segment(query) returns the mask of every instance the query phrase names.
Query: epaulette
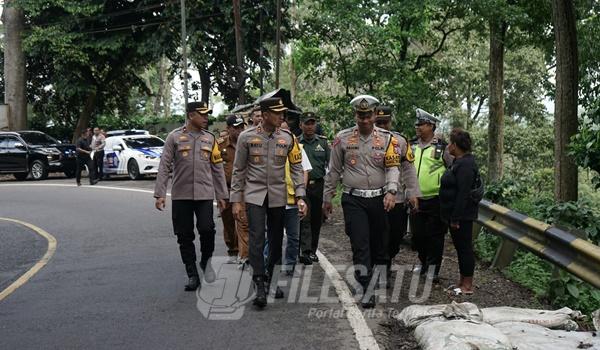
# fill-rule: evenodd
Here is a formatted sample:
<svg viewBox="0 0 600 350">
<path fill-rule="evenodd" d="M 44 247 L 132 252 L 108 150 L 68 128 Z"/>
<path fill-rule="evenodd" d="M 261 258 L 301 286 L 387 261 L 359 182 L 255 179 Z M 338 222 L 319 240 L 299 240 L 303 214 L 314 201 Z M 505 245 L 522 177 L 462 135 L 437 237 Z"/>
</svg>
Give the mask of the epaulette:
<svg viewBox="0 0 600 350">
<path fill-rule="evenodd" d="M 327 140 L 327 137 L 322 135 L 316 134 L 317 138 L 324 139 L 322 140 Z"/>
<path fill-rule="evenodd" d="M 408 145 L 409 141 L 408 138 L 399 132 L 395 131 L 391 131 L 392 133 L 392 134 L 405 140 L 405 141 Z"/>
<path fill-rule="evenodd" d="M 336 137 L 340 137 L 345 134 L 354 132 L 354 129 L 357 127 L 352 127 L 350 128 L 344 129 L 338 132 L 336 136 Z"/>
</svg>

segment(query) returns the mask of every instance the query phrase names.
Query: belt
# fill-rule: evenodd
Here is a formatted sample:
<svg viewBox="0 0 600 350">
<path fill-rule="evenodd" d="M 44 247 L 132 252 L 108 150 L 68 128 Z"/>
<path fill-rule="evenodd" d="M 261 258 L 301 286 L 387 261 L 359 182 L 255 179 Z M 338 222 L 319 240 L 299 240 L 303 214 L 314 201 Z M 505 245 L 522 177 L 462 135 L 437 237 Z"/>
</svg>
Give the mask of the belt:
<svg viewBox="0 0 600 350">
<path fill-rule="evenodd" d="M 380 196 L 384 194 L 384 188 L 369 190 L 355 189 L 351 188 L 349 189 L 344 189 L 344 193 L 354 196 L 365 198 L 372 198 Z"/>
<path fill-rule="evenodd" d="M 314 185 L 313 184 L 322 182 L 325 180 L 322 178 L 318 178 L 320 179 L 309 180 L 308 184 L 310 185 Z"/>
</svg>

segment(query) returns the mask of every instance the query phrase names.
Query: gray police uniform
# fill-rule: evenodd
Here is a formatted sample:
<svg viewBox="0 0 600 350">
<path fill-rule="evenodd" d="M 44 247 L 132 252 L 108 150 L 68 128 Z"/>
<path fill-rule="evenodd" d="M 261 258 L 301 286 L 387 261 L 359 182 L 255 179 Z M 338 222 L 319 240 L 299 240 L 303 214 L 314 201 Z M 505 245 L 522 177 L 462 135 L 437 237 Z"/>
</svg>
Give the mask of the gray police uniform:
<svg viewBox="0 0 600 350">
<path fill-rule="evenodd" d="M 368 285 L 373 267 L 380 264 L 386 264 L 388 259 L 387 245 L 389 228 L 383 204 L 383 197 L 387 191 L 398 191 L 398 183 L 400 158 L 392 142 L 393 138 L 392 134 L 386 130 L 375 127 L 369 136 L 361 136 L 356 126 L 339 132 L 332 145 L 331 158 L 328 172 L 325 178 L 325 186 L 323 198 L 323 202 L 331 202 L 332 197 L 335 193 L 337 184 L 341 179 L 343 187 L 342 204 L 344 215 L 346 233 L 350 238 L 353 255 L 353 262 L 356 267 L 355 274 L 357 280 L 365 289 Z M 361 275 L 359 267 L 365 267 L 368 275 Z"/>
<path fill-rule="evenodd" d="M 397 132 L 391 131 L 394 137 L 394 145 L 401 159 L 399 169 L 400 170 L 399 179 L 400 186 L 396 198 L 396 205 L 392 210 L 388 212 L 388 218 L 390 226 L 389 252 L 389 258 L 388 267 L 394 257 L 398 254 L 402 240 L 406 234 L 408 222 L 408 215 L 406 202 L 407 198 L 416 197 L 420 197 L 420 192 L 417 177 L 416 170 L 413 164 L 414 160 L 414 156 L 406 138 Z"/>
<path fill-rule="evenodd" d="M 265 243 L 265 215 L 267 219 L 267 236 L 269 243 L 269 252 L 266 272 L 270 277 L 273 272 L 274 266 L 281 263 L 283 233 L 285 209 L 287 198 L 285 171 L 286 160 L 289 160 L 291 177 L 294 187 L 296 197 L 305 197 L 305 191 L 302 166 L 302 156 L 300 148 L 295 138 L 290 131 L 282 129 L 276 129 L 271 135 L 260 126 L 248 128 L 239 135 L 234 162 L 231 189 L 230 201 L 234 203 L 239 202 L 246 202 L 249 228 L 249 258 L 253 271 L 254 278 L 265 275 L 265 264 L 263 254 L 263 250 Z"/>
<path fill-rule="evenodd" d="M 215 240 L 215 225 L 213 219 L 213 199 L 228 199 L 228 191 L 221 156 L 214 135 L 206 130 L 191 132 L 184 126 L 173 130 L 167 137 L 161 158 L 155 186 L 154 198 L 165 198 L 169 174 L 172 170 L 172 187 L 171 191 L 172 207 L 172 219 L 174 231 L 178 239 L 182 260 L 190 277 L 197 273 L 195 268 L 196 254 L 194 243 L 194 214 L 196 218 L 196 226 L 200 238 L 201 254 L 201 268 L 205 267 L 214 250 Z"/>
</svg>

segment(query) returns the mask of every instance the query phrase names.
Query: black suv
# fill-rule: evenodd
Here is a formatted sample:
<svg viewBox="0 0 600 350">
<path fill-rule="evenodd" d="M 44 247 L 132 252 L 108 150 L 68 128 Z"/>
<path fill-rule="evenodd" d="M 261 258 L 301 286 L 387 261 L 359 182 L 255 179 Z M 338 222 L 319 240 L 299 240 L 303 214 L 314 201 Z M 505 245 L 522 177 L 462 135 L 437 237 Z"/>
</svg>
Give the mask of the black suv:
<svg viewBox="0 0 600 350">
<path fill-rule="evenodd" d="M 41 180 L 46 178 L 49 172 L 63 172 L 68 177 L 72 177 L 75 175 L 76 163 L 76 153 L 75 146 L 71 144 L 63 144 L 55 139 L 42 132 L 36 131 L 18 131 L 16 132 L 0 132 L 0 173 L 11 173 L 19 180 L 25 180 L 29 174 L 33 180 Z"/>
</svg>

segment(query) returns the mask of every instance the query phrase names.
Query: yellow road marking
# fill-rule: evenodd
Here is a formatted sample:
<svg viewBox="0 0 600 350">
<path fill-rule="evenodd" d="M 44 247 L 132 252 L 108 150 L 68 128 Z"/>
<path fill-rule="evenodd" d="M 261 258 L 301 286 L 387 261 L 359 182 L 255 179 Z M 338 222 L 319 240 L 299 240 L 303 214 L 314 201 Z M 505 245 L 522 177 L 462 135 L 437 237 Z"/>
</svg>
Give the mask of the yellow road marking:
<svg viewBox="0 0 600 350">
<path fill-rule="evenodd" d="M 7 297 L 17 289 L 23 285 L 41 269 L 46 265 L 55 252 L 57 244 L 55 237 L 42 229 L 29 223 L 14 219 L 0 217 L 0 220 L 16 223 L 29 228 L 44 238 L 48 241 L 48 247 L 46 252 L 42 258 L 24 274 L 2 291 L 0 293 L 0 302 Z"/>
</svg>

